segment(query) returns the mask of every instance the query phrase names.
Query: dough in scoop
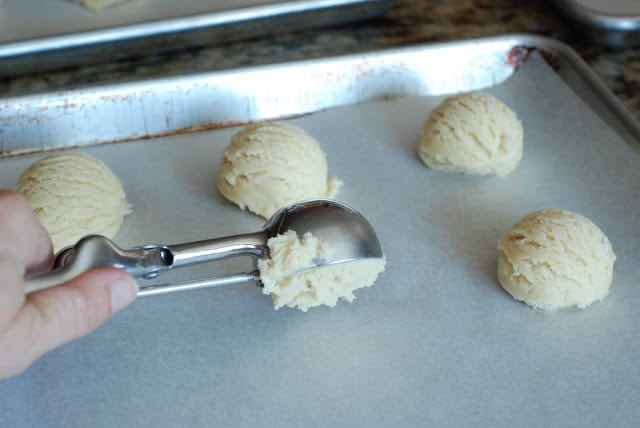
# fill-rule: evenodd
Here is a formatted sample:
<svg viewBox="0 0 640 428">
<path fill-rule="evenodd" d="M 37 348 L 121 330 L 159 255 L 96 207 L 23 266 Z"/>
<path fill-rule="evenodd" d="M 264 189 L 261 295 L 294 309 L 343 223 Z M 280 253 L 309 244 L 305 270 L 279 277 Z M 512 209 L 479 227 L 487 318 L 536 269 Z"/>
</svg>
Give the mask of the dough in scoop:
<svg viewBox="0 0 640 428">
<path fill-rule="evenodd" d="M 283 234 L 270 238 L 268 242 L 269 257 L 257 261 L 264 294 L 271 295 L 276 309 L 284 306 L 295 307 L 305 312 L 310 308 L 322 305 L 334 307 L 341 298 L 351 303 L 355 298 L 354 290 L 371 286 L 385 268 L 386 258 L 368 258 L 315 267 L 315 260 L 322 259 L 330 263 L 333 255 L 333 249 L 308 232 L 299 238 L 296 232 L 290 230 Z"/>
</svg>

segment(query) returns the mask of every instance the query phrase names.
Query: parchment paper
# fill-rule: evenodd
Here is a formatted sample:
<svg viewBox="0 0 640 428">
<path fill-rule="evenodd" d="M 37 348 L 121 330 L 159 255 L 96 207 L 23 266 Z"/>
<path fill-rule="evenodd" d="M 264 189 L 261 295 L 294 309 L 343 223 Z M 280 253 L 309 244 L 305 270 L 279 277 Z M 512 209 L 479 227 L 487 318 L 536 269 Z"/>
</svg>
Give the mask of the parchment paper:
<svg viewBox="0 0 640 428">
<path fill-rule="evenodd" d="M 377 231 L 389 263 L 374 287 L 358 291 L 355 303 L 301 312 L 294 309 L 273 310 L 272 302 L 254 285 L 226 287 L 139 299 L 92 334 L 46 355 L 20 376 L 0 383 L 0 426 L 461 426 L 632 426 L 638 421 L 640 396 L 640 234 L 637 219 L 640 202 L 640 154 L 621 140 L 542 62 L 533 58 L 508 82 L 488 90 L 516 110 L 525 127 L 525 151 L 520 166 L 507 177 L 471 177 L 428 170 L 414 153 L 420 130 L 427 113 L 443 99 L 438 97 L 403 98 L 338 108 L 291 120 L 317 138 L 327 154 L 330 172 L 346 182 L 337 198 L 364 213 Z M 123 246 L 152 242 L 172 243 L 258 230 L 263 220 L 232 205 L 216 193 L 214 181 L 222 150 L 236 128 L 162 139 L 96 147 L 85 150 L 107 162 L 123 181 L 133 208 L 116 240 Z M 549 312 L 532 309 L 512 299 L 496 282 L 497 241 L 510 225 L 529 212 L 546 207 L 564 207 L 589 217 L 608 235 L 618 256 L 610 296 L 584 310 L 572 309 Z M 18 174 L 41 155 L 1 160 L 0 186 L 13 187 Z M 248 264 L 245 260 L 207 268 L 221 274 Z"/>
</svg>

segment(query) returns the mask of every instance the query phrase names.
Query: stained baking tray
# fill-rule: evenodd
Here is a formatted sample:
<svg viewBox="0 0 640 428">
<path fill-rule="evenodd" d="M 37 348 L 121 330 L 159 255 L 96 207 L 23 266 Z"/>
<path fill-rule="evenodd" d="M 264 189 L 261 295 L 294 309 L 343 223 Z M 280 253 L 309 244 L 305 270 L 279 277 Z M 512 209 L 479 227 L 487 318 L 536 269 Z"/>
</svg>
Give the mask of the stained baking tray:
<svg viewBox="0 0 640 428">
<path fill-rule="evenodd" d="M 240 123 L 277 117 L 303 127 L 318 140 L 327 154 L 330 172 L 346 182 L 337 197 L 365 214 L 378 232 L 387 260 L 387 269 L 372 288 L 358 291 L 355 303 L 301 312 L 292 308 L 274 311 L 270 300 L 251 284 L 142 298 L 94 332 L 43 357 L 19 377 L 0 382 L 0 426 L 92 425 L 335 426 L 585 426 L 632 426 L 637 420 L 639 366 L 640 232 L 634 217 L 640 201 L 640 158 L 637 125 L 574 52 L 553 40 L 522 35 L 509 36 L 390 50 L 354 56 L 284 64 L 1 100 L 0 119 L 5 155 L 0 161 L 0 187 L 12 187 L 21 170 L 52 148 L 75 146 L 104 160 L 121 177 L 133 209 L 115 240 L 124 246 L 150 242 L 173 243 L 256 230 L 263 220 L 228 203 L 215 191 L 215 175 L 224 148 Z M 580 212 L 595 221 L 609 237 L 618 256 L 610 296 L 584 310 L 538 311 L 515 301 L 496 283 L 497 240 L 523 214 L 543 207 L 560 207 Z M 449 93 L 481 89 L 499 97 L 519 114 L 525 128 L 525 151 L 519 167 L 507 177 L 471 177 L 428 170 L 414 152 L 424 118 Z M 227 273 L 252 266 L 247 259 L 225 264 L 202 266 L 198 275 Z M 178 274 L 180 280 L 196 274 L 190 271 Z"/>
<path fill-rule="evenodd" d="M 384 12 L 393 0 L 185 0 L 181 1 L 163 0 L 133 0 L 94 13 L 66 0 L 42 1 L 38 0 L 4 1 L 0 7 L 0 76 L 14 76 L 36 71 L 45 71 L 65 67 L 82 65 L 208 44 L 219 44 L 278 32 L 299 30 L 346 23 L 371 18 Z"/>
<path fill-rule="evenodd" d="M 555 0 L 556 4 L 574 20 L 582 24 L 586 34 L 595 40 L 605 44 L 620 47 L 631 44 L 637 44 L 640 40 L 640 2 L 633 0 Z"/>
</svg>

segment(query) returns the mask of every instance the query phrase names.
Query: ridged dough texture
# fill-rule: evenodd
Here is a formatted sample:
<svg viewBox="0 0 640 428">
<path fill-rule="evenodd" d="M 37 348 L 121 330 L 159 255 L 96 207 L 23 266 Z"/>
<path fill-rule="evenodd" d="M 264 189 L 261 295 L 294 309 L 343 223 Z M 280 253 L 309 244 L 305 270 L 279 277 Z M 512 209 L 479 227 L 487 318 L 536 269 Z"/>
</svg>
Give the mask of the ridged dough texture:
<svg viewBox="0 0 640 428">
<path fill-rule="evenodd" d="M 609 239 L 592 221 L 582 215 L 562 209 L 545 209 L 528 214 L 512 226 L 499 242 L 498 246 L 499 254 L 497 275 L 500 285 L 515 298 L 533 307 L 550 310 L 574 306 L 582 308 L 602 299 L 608 294 L 613 275 L 613 269 L 616 258 Z"/>
<path fill-rule="evenodd" d="M 306 199 L 317 198 L 333 198 L 343 182 L 334 177 L 328 178 L 326 157 L 316 140 L 299 127 L 279 122 L 265 122 L 250 125 L 233 135 L 230 143 L 224 151 L 223 160 L 217 176 L 217 187 L 222 195 L 243 209 L 247 209 L 267 219 L 281 208 Z"/>
<path fill-rule="evenodd" d="M 271 295 L 275 309 L 286 306 L 306 311 L 310 308 L 322 305 L 334 307 L 341 298 L 351 303 L 355 298 L 354 291 L 360 288 L 372 286 L 380 273 L 384 271 L 386 262 L 384 258 L 367 258 L 316 267 L 316 260 L 322 259 L 328 262 L 332 260 L 334 250 L 327 244 L 320 241 L 308 231 L 300 239 L 296 232 L 290 230 L 268 240 L 269 257 L 260 259 L 258 263 L 264 294 Z"/>
<path fill-rule="evenodd" d="M 123 187 L 118 177 L 100 160 L 85 153 L 70 151 L 49 155 L 32 164 L 22 173 L 17 182 L 16 190 L 26 196 L 35 212 L 51 237 L 55 251 L 74 244 L 82 237 L 92 234 L 99 234 L 112 238 L 116 234 L 130 210 Z"/>
<path fill-rule="evenodd" d="M 482 93 L 467 93 L 447 98 L 430 113 L 423 127 L 418 146 L 418 155 L 429 168 L 458 173 L 481 175 L 505 175 L 514 170 L 522 158 L 523 148 L 523 127 L 516 114 L 500 100 L 490 95 Z"/>
</svg>

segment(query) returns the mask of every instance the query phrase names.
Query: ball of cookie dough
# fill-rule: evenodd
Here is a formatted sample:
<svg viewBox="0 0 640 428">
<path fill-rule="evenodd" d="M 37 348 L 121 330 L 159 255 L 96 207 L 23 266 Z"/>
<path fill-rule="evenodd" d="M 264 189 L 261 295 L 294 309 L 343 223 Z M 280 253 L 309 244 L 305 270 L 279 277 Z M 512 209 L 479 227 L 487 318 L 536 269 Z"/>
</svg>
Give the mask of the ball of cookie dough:
<svg viewBox="0 0 640 428">
<path fill-rule="evenodd" d="M 612 281 L 614 262 L 616 258 L 608 238 L 595 224 L 582 215 L 562 209 L 545 209 L 527 215 L 513 225 L 498 243 L 499 254 L 497 275 L 500 285 L 515 298 L 533 307 L 550 310 L 574 306 L 582 308 L 602 299 L 607 295 Z"/>
<path fill-rule="evenodd" d="M 100 11 L 105 8 L 115 5 L 115 4 L 122 3 L 129 0 L 70 0 L 80 4 L 89 9 L 93 11 Z"/>
<path fill-rule="evenodd" d="M 326 156 L 315 139 L 309 135 L 301 128 L 280 122 L 264 122 L 250 125 L 233 135 L 230 143 L 224 151 L 223 160 L 217 176 L 217 188 L 222 195 L 242 208 L 247 209 L 267 219 L 280 208 L 307 199 L 315 198 L 334 197 L 342 183 L 336 177 L 328 177 Z"/>
<path fill-rule="evenodd" d="M 295 231 L 290 230 L 269 239 L 267 245 L 269 249 L 268 257 L 258 259 L 258 266 L 264 294 L 271 295 L 276 309 L 286 306 L 299 309 L 305 312 L 310 308 L 322 305 L 334 307 L 340 299 L 353 302 L 355 298 L 354 291 L 364 287 L 370 287 L 376 280 L 379 274 L 385 270 L 386 259 L 384 257 L 359 259 L 338 263 L 332 263 L 334 249 L 307 231 L 301 238 Z M 317 259 L 325 259 L 328 263 L 317 267 Z"/>
<path fill-rule="evenodd" d="M 130 210 L 123 187 L 118 177 L 100 160 L 92 156 L 79 152 L 69 151 L 49 155 L 30 165 L 20 176 L 17 182 L 16 190 L 26 196 L 35 212 L 51 237 L 55 251 L 74 244 L 82 237 L 92 234 L 100 234 L 110 238 L 114 237 Z"/>
<path fill-rule="evenodd" d="M 515 169 L 521 159 L 523 150 L 523 130 L 521 122 L 511 109 L 495 97 L 481 93 L 467 93 L 448 98 L 432 111 L 424 124 L 419 141 L 418 154 L 421 159 L 429 168 L 459 173 L 482 175 L 505 175 Z"/>
</svg>

